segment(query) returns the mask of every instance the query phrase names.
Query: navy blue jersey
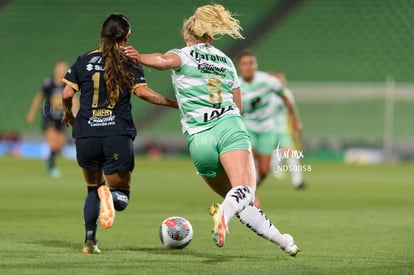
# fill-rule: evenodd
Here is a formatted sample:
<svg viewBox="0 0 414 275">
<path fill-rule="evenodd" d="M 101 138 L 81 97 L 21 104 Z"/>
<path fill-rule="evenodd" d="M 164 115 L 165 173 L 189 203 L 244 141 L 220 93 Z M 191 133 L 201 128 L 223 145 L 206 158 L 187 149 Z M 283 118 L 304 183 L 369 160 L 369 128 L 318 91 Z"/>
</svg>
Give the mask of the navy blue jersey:
<svg viewBox="0 0 414 275">
<path fill-rule="evenodd" d="M 125 135 L 136 136 L 136 130 L 132 119 L 130 98 L 131 100 L 131 91 L 128 91 L 123 85 L 117 102 L 108 102 L 106 99 L 106 87 L 104 79 L 104 68 L 102 64 L 102 51 L 94 51 L 78 57 L 77 61 L 70 68 L 64 78 L 64 82 L 75 90 L 81 92 L 80 97 L 80 108 L 73 125 L 73 130 L 72 134 L 74 138 L 97 137 L 116 135 Z M 134 74 L 135 78 L 133 85 L 133 90 L 140 85 L 146 85 L 144 74 L 141 66 L 132 61 L 124 66 Z"/>
<path fill-rule="evenodd" d="M 44 82 L 41 90 L 45 100 L 43 108 L 43 118 L 45 121 L 56 120 L 60 121 L 63 115 L 62 94 L 65 84 L 64 84 L 57 86 L 53 80 L 53 77 L 48 77 Z"/>
</svg>

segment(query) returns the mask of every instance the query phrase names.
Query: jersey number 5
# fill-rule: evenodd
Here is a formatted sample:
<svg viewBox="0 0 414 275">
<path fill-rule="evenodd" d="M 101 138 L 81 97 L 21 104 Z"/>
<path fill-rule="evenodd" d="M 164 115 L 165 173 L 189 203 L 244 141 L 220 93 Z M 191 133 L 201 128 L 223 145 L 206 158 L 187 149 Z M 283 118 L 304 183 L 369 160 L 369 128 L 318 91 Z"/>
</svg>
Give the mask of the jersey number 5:
<svg viewBox="0 0 414 275">
<path fill-rule="evenodd" d="M 221 88 L 219 86 L 221 83 L 222 82 L 218 79 L 209 79 L 208 82 L 208 89 L 210 92 L 209 97 L 209 101 L 214 104 L 220 103 L 223 101 L 222 92 Z"/>
</svg>

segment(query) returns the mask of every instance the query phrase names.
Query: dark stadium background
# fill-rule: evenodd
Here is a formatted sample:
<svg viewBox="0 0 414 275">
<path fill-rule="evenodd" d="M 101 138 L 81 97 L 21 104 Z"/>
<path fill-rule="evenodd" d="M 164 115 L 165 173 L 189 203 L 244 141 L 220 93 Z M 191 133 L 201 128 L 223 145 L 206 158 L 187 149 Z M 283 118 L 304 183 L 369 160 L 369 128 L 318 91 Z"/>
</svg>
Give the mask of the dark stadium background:
<svg viewBox="0 0 414 275">
<path fill-rule="evenodd" d="M 227 0 L 218 2 L 237 14 L 247 40 L 237 41 L 225 38 L 214 43 L 234 58 L 241 50 L 248 48 L 257 53 L 260 69 L 284 72 L 288 79 L 288 85 L 295 94 L 298 108 L 304 127 L 303 138 L 307 157 L 311 159 L 346 160 L 350 162 L 374 162 L 414 158 L 414 133 L 412 108 L 414 101 L 414 56 L 411 51 L 414 47 L 414 0 L 350 0 L 346 1 L 318 0 L 262 0 L 258 1 Z M 0 2 L 0 62 L 1 66 L 0 95 L 0 154 L 13 154 L 32 157 L 38 154 L 32 152 L 43 140 L 40 130 L 40 111 L 35 123 L 31 126 L 25 125 L 25 117 L 33 97 L 40 87 L 44 78 L 51 74 L 54 61 L 63 58 L 71 64 L 79 54 L 97 48 L 99 41 L 99 33 L 103 20 L 112 12 L 126 13 L 132 24 L 130 43 L 144 53 L 153 52 L 164 52 L 172 48 L 184 46 L 181 35 L 181 23 L 198 6 L 212 1 L 168 0 L 149 1 L 71 0 L 17 0 Z M 150 149 L 175 154 L 185 152 L 184 138 L 181 134 L 177 111 L 152 106 L 136 97 L 133 101 L 134 117 L 140 133 L 135 142 L 137 151 L 144 152 Z M 173 95 L 169 73 L 146 68 L 145 72 L 150 87 L 163 94 Z"/>
</svg>

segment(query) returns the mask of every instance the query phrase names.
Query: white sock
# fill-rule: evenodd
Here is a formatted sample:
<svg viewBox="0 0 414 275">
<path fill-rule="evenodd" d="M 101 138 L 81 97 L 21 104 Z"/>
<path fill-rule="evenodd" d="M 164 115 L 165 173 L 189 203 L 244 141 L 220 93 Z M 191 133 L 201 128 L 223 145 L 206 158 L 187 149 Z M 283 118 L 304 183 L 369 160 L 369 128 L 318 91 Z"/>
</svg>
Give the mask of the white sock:
<svg viewBox="0 0 414 275">
<path fill-rule="evenodd" d="M 294 158 L 290 158 L 286 159 L 286 161 L 290 168 L 292 183 L 295 187 L 299 186 L 302 182 L 303 178 L 302 176 L 302 172 L 299 166 L 300 166 L 300 163 L 298 159 L 293 157 Z"/>
<path fill-rule="evenodd" d="M 237 216 L 244 225 L 249 228 L 258 235 L 274 243 L 280 247 L 280 248 L 284 248 L 287 244 L 286 239 L 282 235 L 279 230 L 275 227 L 262 210 L 252 205 L 248 205 L 243 211 L 239 212 Z"/>
<path fill-rule="evenodd" d="M 254 195 L 253 191 L 250 187 L 246 186 L 238 186 L 231 189 L 226 195 L 224 200 L 221 205 L 223 209 L 226 225 L 230 219 L 236 214 L 243 210 L 243 209 L 254 201 Z"/>
</svg>

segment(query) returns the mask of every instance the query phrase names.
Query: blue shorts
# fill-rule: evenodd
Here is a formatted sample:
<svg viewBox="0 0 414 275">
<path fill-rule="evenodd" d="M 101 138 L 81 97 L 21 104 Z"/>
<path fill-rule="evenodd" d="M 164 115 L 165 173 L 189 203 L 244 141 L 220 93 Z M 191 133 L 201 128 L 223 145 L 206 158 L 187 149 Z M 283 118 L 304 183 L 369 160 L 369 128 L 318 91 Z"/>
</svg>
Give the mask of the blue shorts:
<svg viewBox="0 0 414 275">
<path fill-rule="evenodd" d="M 66 126 L 60 121 L 62 120 L 58 120 L 47 117 L 44 117 L 43 120 L 42 125 L 42 129 L 45 130 L 49 128 L 53 128 L 61 132 L 65 132 L 66 128 Z"/>
<path fill-rule="evenodd" d="M 105 137 L 92 137 L 77 139 L 76 142 L 76 147 L 77 159 L 79 166 L 89 171 L 95 171 L 104 168 L 104 175 L 110 175 L 119 172 L 132 171 L 134 168 L 134 163 L 133 138 L 129 136 L 109 136 Z"/>
</svg>

